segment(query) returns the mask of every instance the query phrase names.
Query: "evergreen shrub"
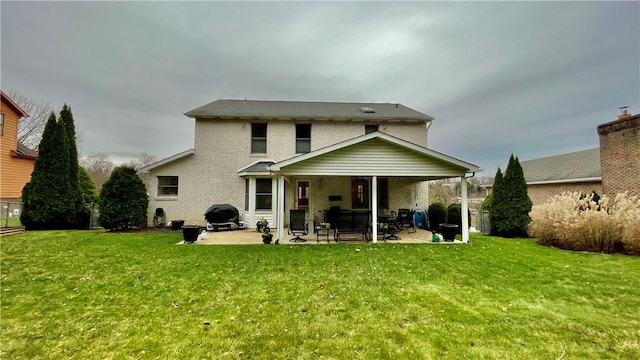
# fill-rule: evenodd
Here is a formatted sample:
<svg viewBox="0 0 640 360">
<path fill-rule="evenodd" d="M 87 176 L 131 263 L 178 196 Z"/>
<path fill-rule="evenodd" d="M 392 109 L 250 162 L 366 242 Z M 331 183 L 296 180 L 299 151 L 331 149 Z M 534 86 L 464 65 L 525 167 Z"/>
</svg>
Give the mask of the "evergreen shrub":
<svg viewBox="0 0 640 360">
<path fill-rule="evenodd" d="M 453 224 L 457 224 L 458 226 L 458 233 L 460 234 L 462 233 L 461 210 L 461 205 L 456 203 L 452 204 L 450 204 L 447 208 L 447 223 Z"/>
<path fill-rule="evenodd" d="M 124 165 L 114 169 L 111 175 L 103 186 L 99 197 L 100 215 L 99 222 L 104 228 L 109 230 L 126 229 L 133 227 L 142 226 L 146 223 L 147 210 L 148 206 L 148 197 L 145 186 L 133 167 Z"/>
<path fill-rule="evenodd" d="M 443 203 L 435 202 L 430 205 L 427 211 L 427 215 L 429 224 L 429 231 L 439 231 L 439 224 L 447 222 L 447 210 Z"/>
</svg>

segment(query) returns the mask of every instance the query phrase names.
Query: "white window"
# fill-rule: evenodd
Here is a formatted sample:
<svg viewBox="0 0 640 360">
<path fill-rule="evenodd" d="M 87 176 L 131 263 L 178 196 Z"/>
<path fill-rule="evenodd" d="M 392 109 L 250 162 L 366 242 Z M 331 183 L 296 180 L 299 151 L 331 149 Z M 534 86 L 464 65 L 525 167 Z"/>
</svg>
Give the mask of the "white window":
<svg viewBox="0 0 640 360">
<path fill-rule="evenodd" d="M 311 124 L 296 124 L 296 153 L 299 154 L 303 153 L 307 153 L 311 151 Z"/>
<path fill-rule="evenodd" d="M 178 176 L 158 176 L 157 179 L 158 181 L 157 196 L 162 197 L 162 196 L 169 197 L 174 197 L 178 195 Z"/>
<path fill-rule="evenodd" d="M 267 123 L 252 123 L 251 146 L 251 153 L 256 153 L 263 154 L 267 152 Z"/>
<path fill-rule="evenodd" d="M 271 210 L 272 206 L 272 179 L 268 178 L 257 178 L 256 181 L 256 210 Z"/>
</svg>

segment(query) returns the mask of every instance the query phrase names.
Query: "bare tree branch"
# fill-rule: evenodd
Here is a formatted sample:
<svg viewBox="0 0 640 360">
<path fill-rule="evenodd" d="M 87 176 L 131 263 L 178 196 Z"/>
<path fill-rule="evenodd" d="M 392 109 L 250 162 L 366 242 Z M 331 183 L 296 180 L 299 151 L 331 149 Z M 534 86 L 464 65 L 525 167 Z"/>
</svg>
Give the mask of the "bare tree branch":
<svg viewBox="0 0 640 360">
<path fill-rule="evenodd" d="M 141 153 L 137 159 L 126 162 L 124 164 L 128 166 L 132 167 L 137 170 L 154 163 L 157 161 L 155 156 L 151 155 L 147 153 Z"/>
<path fill-rule="evenodd" d="M 48 101 L 40 100 L 36 100 L 20 93 L 14 90 L 9 90 L 8 96 L 30 116 L 19 120 L 18 137 L 18 141 L 30 148 L 34 149 L 38 148 L 45 125 L 48 118 L 53 111 L 53 108 Z"/>
<path fill-rule="evenodd" d="M 103 185 L 108 179 L 115 165 L 108 159 L 108 155 L 101 153 L 92 153 L 84 156 L 80 159 L 80 165 L 87 170 L 87 171 L 93 179 L 96 184 L 97 189 L 100 191 Z"/>
</svg>

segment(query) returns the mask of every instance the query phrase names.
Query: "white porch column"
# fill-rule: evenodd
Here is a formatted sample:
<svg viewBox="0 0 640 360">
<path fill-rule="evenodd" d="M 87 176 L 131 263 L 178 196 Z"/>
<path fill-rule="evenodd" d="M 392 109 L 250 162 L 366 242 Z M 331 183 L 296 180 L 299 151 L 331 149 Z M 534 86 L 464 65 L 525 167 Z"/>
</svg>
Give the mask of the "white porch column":
<svg viewBox="0 0 640 360">
<path fill-rule="evenodd" d="M 278 242 L 278 243 L 282 244 L 285 238 L 284 233 L 284 216 L 285 194 L 285 180 L 284 176 L 279 176 L 277 181 L 278 185 L 277 209 L 276 214 Z"/>
<path fill-rule="evenodd" d="M 461 208 L 462 240 L 463 242 L 468 243 L 469 241 L 469 223 L 468 216 L 469 212 L 468 207 L 467 182 L 465 176 L 461 176 Z"/>
<path fill-rule="evenodd" d="M 249 177 L 248 190 L 249 194 L 248 201 L 248 206 L 249 210 L 247 222 L 248 222 L 247 226 L 251 228 L 255 226 L 256 221 L 255 217 L 256 199 L 256 177 Z"/>
<path fill-rule="evenodd" d="M 377 186 L 377 176 L 373 176 L 372 179 L 372 197 L 371 195 L 372 201 L 372 242 L 377 244 L 377 229 L 378 209 Z"/>
</svg>

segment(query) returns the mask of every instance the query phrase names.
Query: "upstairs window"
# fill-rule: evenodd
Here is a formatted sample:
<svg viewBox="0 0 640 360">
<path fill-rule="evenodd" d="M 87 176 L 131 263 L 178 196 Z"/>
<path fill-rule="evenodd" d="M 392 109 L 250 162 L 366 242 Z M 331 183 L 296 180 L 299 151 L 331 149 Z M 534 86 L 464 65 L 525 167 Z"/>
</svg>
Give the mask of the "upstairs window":
<svg viewBox="0 0 640 360">
<path fill-rule="evenodd" d="M 266 154 L 267 142 L 267 123 L 252 123 L 251 134 L 251 153 Z"/>
<path fill-rule="evenodd" d="M 378 131 L 379 127 L 378 125 L 365 125 L 365 134 L 367 134 Z"/>
<path fill-rule="evenodd" d="M 178 196 L 178 176 L 157 176 L 158 181 L 157 196 L 162 197 L 162 196 L 167 197 L 173 197 Z"/>
<path fill-rule="evenodd" d="M 0 135 L 3 135 L 4 121 L 4 114 L 0 113 Z"/>
<path fill-rule="evenodd" d="M 311 124 L 296 124 L 296 152 L 297 154 L 310 152 L 311 146 Z"/>
</svg>

